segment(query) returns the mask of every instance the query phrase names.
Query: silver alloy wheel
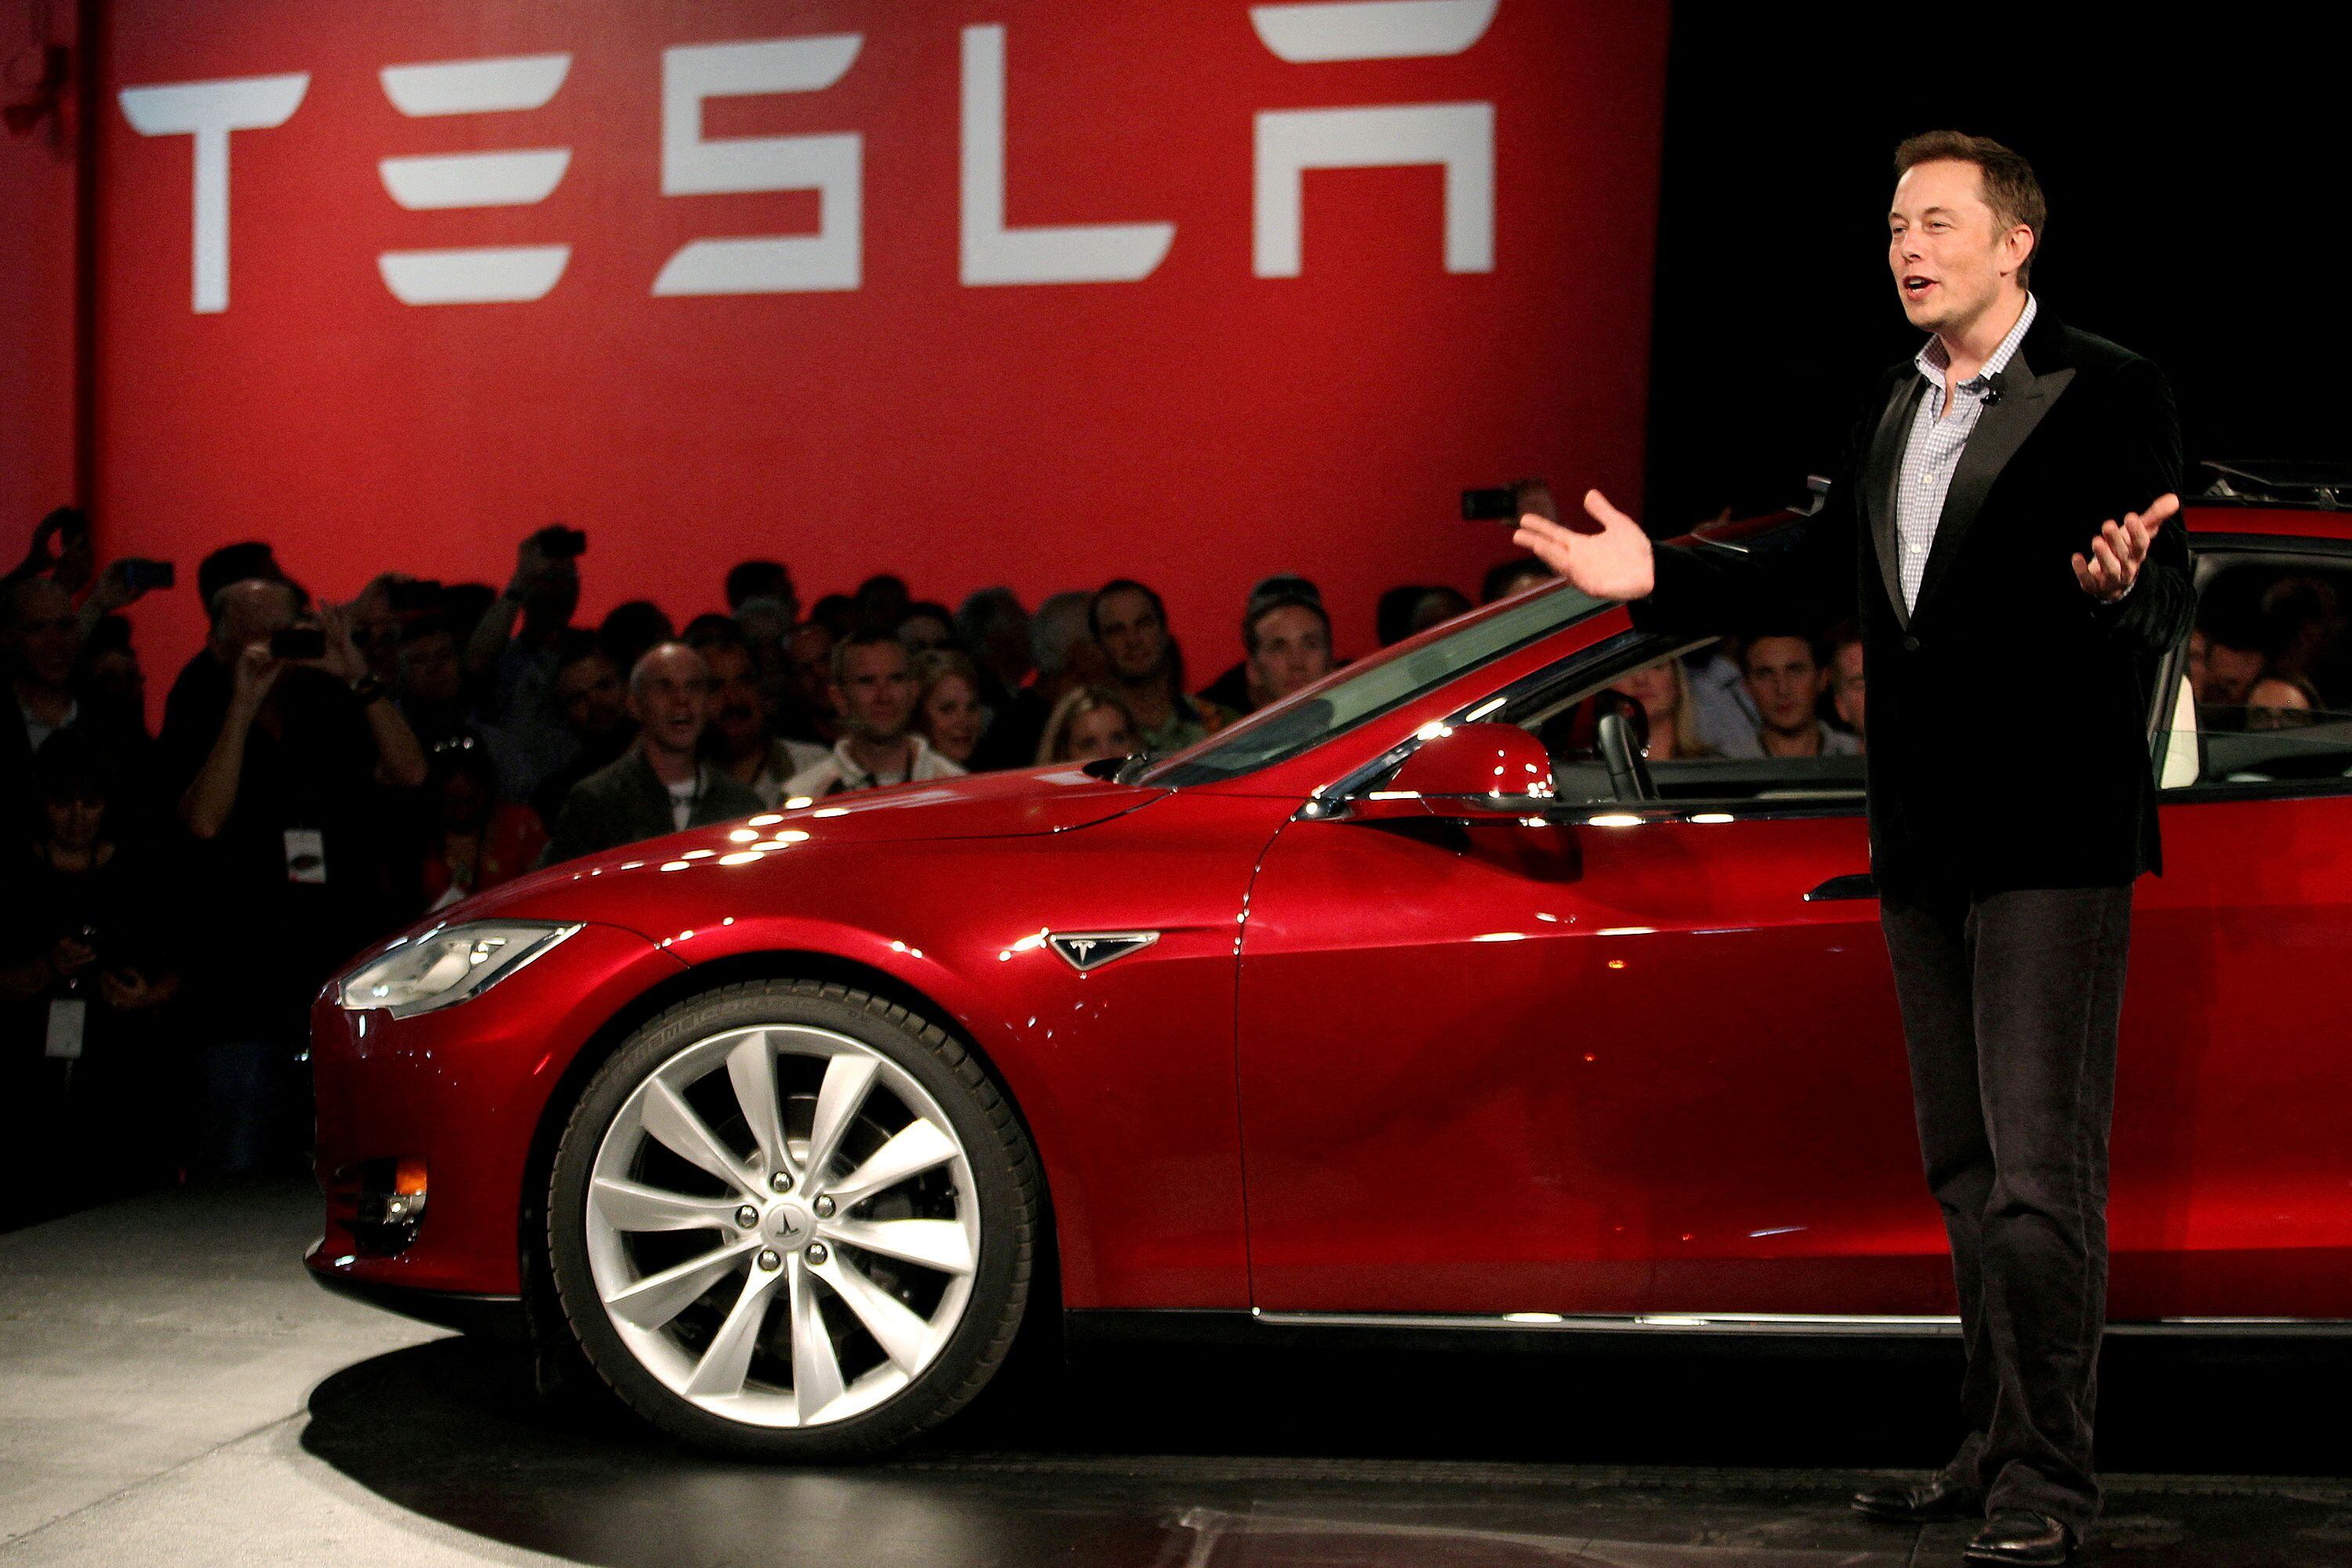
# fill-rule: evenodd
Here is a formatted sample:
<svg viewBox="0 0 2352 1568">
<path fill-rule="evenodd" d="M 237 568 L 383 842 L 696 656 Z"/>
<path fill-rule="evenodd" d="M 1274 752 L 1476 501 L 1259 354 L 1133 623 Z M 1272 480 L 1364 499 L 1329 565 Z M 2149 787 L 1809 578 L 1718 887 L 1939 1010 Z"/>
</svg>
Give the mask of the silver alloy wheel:
<svg viewBox="0 0 2352 1568">
<path fill-rule="evenodd" d="M 905 1389 L 938 1358 L 965 1311 L 981 1249 L 980 1211 L 971 1169 L 952 1122 L 915 1079 L 888 1057 L 846 1034 L 808 1025 L 767 1025 L 727 1029 L 676 1051 L 631 1091 L 600 1141 L 589 1184 L 583 1221 L 591 1276 L 611 1328 L 644 1368 L 674 1394 L 719 1418 L 766 1427 L 828 1426 L 877 1407 Z"/>
</svg>

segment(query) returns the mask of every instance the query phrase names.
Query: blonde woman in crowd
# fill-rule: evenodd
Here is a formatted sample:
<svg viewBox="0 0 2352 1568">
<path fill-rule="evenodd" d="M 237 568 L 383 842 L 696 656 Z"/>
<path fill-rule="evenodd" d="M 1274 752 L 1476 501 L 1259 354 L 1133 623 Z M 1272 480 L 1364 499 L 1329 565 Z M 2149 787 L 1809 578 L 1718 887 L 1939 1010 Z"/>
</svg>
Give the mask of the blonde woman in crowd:
<svg viewBox="0 0 2352 1568">
<path fill-rule="evenodd" d="M 1135 721 L 1119 694 L 1104 686 L 1085 686 L 1066 693 L 1053 709 L 1043 732 L 1036 762 L 1042 763 L 1091 761 L 1129 755 L 1138 750 Z"/>
<path fill-rule="evenodd" d="M 976 664 L 968 655 L 957 649 L 935 647 L 917 653 L 910 668 L 919 689 L 915 722 L 935 751 L 967 769 L 992 717 L 981 698 L 981 679 Z"/>
<path fill-rule="evenodd" d="M 1642 750 L 1646 760 L 1690 760 L 1721 757 L 1722 752 L 1699 741 L 1687 675 L 1679 658 L 1672 658 L 1626 675 L 1614 683 L 1612 689 L 1633 700 L 1643 708 L 1647 722 L 1647 738 Z"/>
</svg>

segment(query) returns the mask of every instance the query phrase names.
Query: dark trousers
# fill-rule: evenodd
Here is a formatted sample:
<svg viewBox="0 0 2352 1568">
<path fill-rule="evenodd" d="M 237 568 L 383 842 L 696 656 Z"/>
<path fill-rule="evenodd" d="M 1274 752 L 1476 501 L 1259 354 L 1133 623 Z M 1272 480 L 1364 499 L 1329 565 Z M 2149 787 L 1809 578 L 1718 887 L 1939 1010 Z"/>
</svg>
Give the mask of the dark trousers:
<svg viewBox="0 0 2352 1568">
<path fill-rule="evenodd" d="M 2108 1146 L 2133 889 L 2128 885 L 1948 894 L 1881 901 L 1881 916 L 1905 1031 L 1926 1177 L 1948 1226 L 1967 1355 L 1960 1403 L 1969 1431 L 1946 1471 L 1957 1482 L 1988 1489 L 1987 1509 L 2029 1508 L 2061 1519 L 2082 1539 L 2101 1501 L 2092 1455 L 2097 1365 L 2106 1300 Z"/>
</svg>

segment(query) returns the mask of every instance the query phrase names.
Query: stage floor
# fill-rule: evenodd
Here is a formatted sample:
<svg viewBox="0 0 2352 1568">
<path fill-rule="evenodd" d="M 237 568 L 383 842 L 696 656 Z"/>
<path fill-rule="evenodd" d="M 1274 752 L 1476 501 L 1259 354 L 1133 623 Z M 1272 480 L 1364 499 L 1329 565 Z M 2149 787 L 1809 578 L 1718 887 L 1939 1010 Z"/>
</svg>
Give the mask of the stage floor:
<svg viewBox="0 0 2352 1568">
<path fill-rule="evenodd" d="M 325 1295 L 300 1273 L 317 1201 L 307 1186 L 279 1183 L 153 1194 L 0 1237 L 0 1568 L 36 1563 L 214 1565 L 571 1563 L 649 1568 L 785 1564 L 849 1568 L 1559 1568 L 1562 1565 L 1916 1568 L 1958 1563 L 1968 1526 L 1879 1526 L 1848 1513 L 1844 1497 L 1866 1478 L 1941 1459 L 1957 1352 L 1947 1344 L 1802 1353 L 1578 1344 L 1552 1356 L 1093 1351 L 1065 1371 L 997 1390 L 914 1450 L 872 1467 L 769 1470 L 685 1455 L 589 1400 L 540 1400 L 516 1352 L 461 1340 Z M 2102 1446 L 2110 1499 L 2089 1560 L 2148 1568 L 2352 1565 L 2352 1350 L 2110 1342 L 2103 1373 Z"/>
</svg>

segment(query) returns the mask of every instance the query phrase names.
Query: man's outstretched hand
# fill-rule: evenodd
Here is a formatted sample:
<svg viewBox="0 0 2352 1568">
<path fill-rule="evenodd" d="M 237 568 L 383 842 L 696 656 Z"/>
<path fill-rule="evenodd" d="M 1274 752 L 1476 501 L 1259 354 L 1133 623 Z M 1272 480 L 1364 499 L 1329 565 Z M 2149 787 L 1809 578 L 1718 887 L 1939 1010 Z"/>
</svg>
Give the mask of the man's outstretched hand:
<svg viewBox="0 0 2352 1568">
<path fill-rule="evenodd" d="M 2120 524 L 2108 519 L 2092 541 L 2090 561 L 2079 551 L 2072 556 L 2072 565 L 2079 585 L 2100 600 L 2114 601 L 2131 585 L 2161 524 L 2179 510 L 2178 495 L 2168 491 L 2153 501 L 2145 512 L 2126 512 Z"/>
<path fill-rule="evenodd" d="M 1540 481 L 1523 481 L 1517 487 L 1521 515 L 1512 542 L 1528 550 L 1580 590 L 1597 598 L 1623 601 L 1644 597 L 1652 592 L 1654 581 L 1654 560 L 1650 540 L 1638 521 L 1612 506 L 1596 488 L 1583 496 L 1587 518 L 1563 523 L 1547 487 Z"/>
</svg>

